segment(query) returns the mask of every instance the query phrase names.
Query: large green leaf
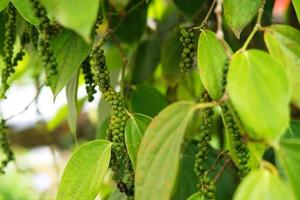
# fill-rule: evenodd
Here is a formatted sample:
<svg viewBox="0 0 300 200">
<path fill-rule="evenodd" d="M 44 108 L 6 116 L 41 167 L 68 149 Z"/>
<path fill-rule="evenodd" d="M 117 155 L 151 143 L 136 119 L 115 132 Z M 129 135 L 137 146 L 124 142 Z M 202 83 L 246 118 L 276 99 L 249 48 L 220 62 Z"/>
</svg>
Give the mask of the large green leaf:
<svg viewBox="0 0 300 200">
<path fill-rule="evenodd" d="M 226 64 L 227 60 L 226 47 L 224 47 L 216 37 L 215 33 L 207 30 L 208 31 L 202 31 L 198 42 L 197 59 L 200 70 L 200 76 L 203 84 L 210 95 L 214 99 L 218 99 L 222 96 L 223 92 L 224 82 L 223 84 L 224 75 L 224 68 Z M 228 46 L 228 51 L 231 51 L 229 47 Z"/>
<path fill-rule="evenodd" d="M 276 152 L 276 155 L 281 165 L 285 171 L 292 188 L 297 199 L 300 199 L 300 190 L 299 192 L 300 184 L 299 174 L 300 164 L 300 153 L 299 155 L 300 149 L 300 139 L 294 139 L 290 138 L 288 139 L 282 139 L 282 140 L 279 147 Z"/>
<path fill-rule="evenodd" d="M 136 87 L 136 89 L 132 91 L 131 97 L 130 106 L 133 112 L 137 113 L 141 113 L 152 117 L 159 113 L 167 104 L 166 98 L 157 90 L 153 87 L 148 85 L 141 85 Z"/>
<path fill-rule="evenodd" d="M 131 82 L 135 84 L 139 83 L 146 80 L 151 77 L 160 61 L 160 46 L 159 41 L 157 37 L 152 37 L 140 43 L 138 47 L 136 49 L 128 64 L 128 66 L 130 69 L 132 74 L 131 78 Z"/>
<path fill-rule="evenodd" d="M 173 0 L 173 1 L 178 9 L 186 15 L 190 17 L 191 17 L 196 14 L 204 3 L 207 3 L 207 0 L 190 0 L 187 2 L 183 0 Z"/>
<path fill-rule="evenodd" d="M 11 0 L 11 1 L 16 8 L 23 17 L 25 20 L 34 25 L 38 25 L 39 23 L 39 19 L 35 16 L 35 12 L 33 8 L 33 3 L 30 2 L 30 0 Z"/>
<path fill-rule="evenodd" d="M 285 131 L 289 124 L 289 104 L 291 95 L 288 78 L 284 67 L 265 52 L 257 50 L 250 50 L 234 55 L 229 68 L 228 77 L 228 89 L 229 97 L 240 118 L 249 130 L 249 135 L 256 138 L 273 139 L 278 139 Z"/>
<path fill-rule="evenodd" d="M 56 200 L 94 200 L 99 191 L 103 178 L 108 169 L 110 159 L 111 149 L 111 142 L 104 140 L 95 140 L 87 143 L 78 148 L 76 152 L 75 151 L 64 170 L 64 172 L 60 183 L 58 192 Z"/>
<path fill-rule="evenodd" d="M 1 12 L 4 8 L 5 9 L 9 2 L 9 0 L 1 0 L 0 5 L 0 10 Z"/>
<path fill-rule="evenodd" d="M 239 38 L 240 34 L 247 24 L 249 24 L 257 13 L 259 8 L 263 1 L 264 0 L 224 0 L 223 4 L 224 8 L 224 13 L 225 19 L 227 23 L 233 31 L 238 38 Z"/>
<path fill-rule="evenodd" d="M 292 0 L 292 2 L 296 12 L 299 23 L 300 21 L 300 0 Z"/>
<path fill-rule="evenodd" d="M 76 138 L 77 124 L 77 114 L 78 116 L 77 109 L 77 94 L 79 75 L 80 69 L 78 69 L 69 82 L 66 87 L 66 93 L 68 110 L 68 114 L 67 118 L 68 124 L 72 133 Z"/>
<path fill-rule="evenodd" d="M 99 5 L 99 1 L 95 0 L 85 0 L 84 2 L 81 0 L 60 0 L 58 1 L 40 0 L 47 9 L 47 11 L 55 17 L 55 19 L 65 27 L 70 29 L 74 31 L 84 38 L 86 42 L 90 40 L 90 36 L 97 18 L 97 16 Z"/>
<path fill-rule="evenodd" d="M 137 113 L 132 115 L 130 119 L 127 121 L 125 131 L 125 138 L 127 150 L 130 158 L 135 169 L 136 163 L 138 150 L 143 136 L 146 129 L 150 123 L 152 119 L 151 118 L 147 116 L 142 114 Z"/>
<path fill-rule="evenodd" d="M 54 55 L 58 64 L 58 74 L 51 78 L 51 88 L 54 95 L 55 96 L 63 89 L 70 80 L 80 66 L 83 60 L 87 57 L 89 50 L 89 46 L 78 36 L 74 33 L 65 29 L 64 31 L 57 36 L 51 40 L 51 47 L 54 51 Z"/>
<path fill-rule="evenodd" d="M 178 42 L 180 37 L 180 34 L 178 30 L 174 31 L 172 31 L 166 36 L 165 40 L 162 45 L 161 52 L 161 60 L 162 74 L 165 79 L 169 85 L 174 85 L 179 81 L 180 75 L 180 69 L 179 65 L 181 60 L 182 45 Z"/>
<path fill-rule="evenodd" d="M 137 164 L 135 178 L 135 200 L 142 200 L 155 199 L 158 200 L 166 200 L 170 199 L 175 182 L 179 167 L 179 161 L 181 148 L 185 132 L 193 116 L 195 109 L 194 104 L 186 102 L 179 102 L 169 106 L 161 112 L 160 112 L 158 116 L 154 118 L 148 127 L 142 140 L 138 153 Z"/>
<path fill-rule="evenodd" d="M 234 200 L 279 200 L 286 199 L 293 200 L 295 199 L 286 184 L 280 178 L 277 174 L 274 174 L 267 169 L 263 168 L 253 171 L 247 176 L 245 178 L 239 186 L 234 196 Z"/>
<path fill-rule="evenodd" d="M 266 30 L 264 36 L 266 43 L 271 55 L 275 58 L 282 62 L 288 70 L 289 78 L 291 82 L 292 86 L 292 100 L 299 108 L 300 106 L 300 49 L 300 31 L 296 29 L 289 26 L 283 25 L 273 25 Z"/>
</svg>

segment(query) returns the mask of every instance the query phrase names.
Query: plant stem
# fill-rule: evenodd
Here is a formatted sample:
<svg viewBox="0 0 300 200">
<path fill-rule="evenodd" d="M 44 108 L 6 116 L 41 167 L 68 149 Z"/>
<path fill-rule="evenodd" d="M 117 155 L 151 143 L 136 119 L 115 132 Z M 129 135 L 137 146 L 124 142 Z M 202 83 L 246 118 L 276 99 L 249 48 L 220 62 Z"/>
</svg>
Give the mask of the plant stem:
<svg viewBox="0 0 300 200">
<path fill-rule="evenodd" d="M 216 0 L 213 0 L 213 2 L 206 16 L 200 25 L 201 26 L 193 27 L 193 29 L 196 29 L 201 30 L 205 25 L 206 27 L 209 17 L 210 17 L 214 7 L 216 3 Z"/>
<path fill-rule="evenodd" d="M 265 7 L 266 0 L 264 0 L 258 11 L 258 14 L 256 23 L 252 31 L 246 40 L 244 44 L 240 50 L 238 51 L 245 51 L 251 41 L 256 33 L 256 32 L 260 30 L 261 26 L 261 21 L 264 10 L 264 5 Z"/>
<path fill-rule="evenodd" d="M 200 110 L 216 106 L 220 105 L 220 102 L 216 101 L 211 101 L 213 102 L 208 102 L 196 104 L 195 108 L 196 110 L 200 109 Z"/>
<path fill-rule="evenodd" d="M 214 180 L 215 184 L 219 179 L 225 170 L 228 165 L 231 164 L 232 160 L 231 159 L 227 159 L 224 164 L 214 178 L 213 182 Z"/>
</svg>

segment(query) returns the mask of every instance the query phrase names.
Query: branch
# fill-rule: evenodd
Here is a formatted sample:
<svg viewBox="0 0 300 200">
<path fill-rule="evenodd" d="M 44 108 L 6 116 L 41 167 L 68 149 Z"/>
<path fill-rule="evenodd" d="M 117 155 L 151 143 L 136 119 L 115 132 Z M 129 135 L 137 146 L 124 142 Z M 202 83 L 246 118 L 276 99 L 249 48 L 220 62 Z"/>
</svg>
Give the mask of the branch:
<svg viewBox="0 0 300 200">
<path fill-rule="evenodd" d="M 10 120 L 15 117 L 22 114 L 28 110 L 32 104 L 36 102 L 38 98 L 41 91 L 41 89 L 43 86 L 42 84 L 38 89 L 36 94 L 35 96 L 25 108 L 18 113 L 11 116 L 4 120 L 6 120 L 6 121 Z"/>
<path fill-rule="evenodd" d="M 227 159 L 224 164 L 214 178 L 213 182 L 215 182 L 216 183 L 224 172 L 227 166 L 232 163 L 232 160 L 231 159 Z"/>
</svg>

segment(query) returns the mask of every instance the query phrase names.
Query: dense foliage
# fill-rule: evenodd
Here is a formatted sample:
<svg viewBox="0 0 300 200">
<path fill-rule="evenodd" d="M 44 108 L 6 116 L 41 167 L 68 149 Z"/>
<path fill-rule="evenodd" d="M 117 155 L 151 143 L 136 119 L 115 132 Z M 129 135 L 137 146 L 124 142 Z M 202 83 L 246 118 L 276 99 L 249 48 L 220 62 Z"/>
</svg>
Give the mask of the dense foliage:
<svg viewBox="0 0 300 200">
<path fill-rule="evenodd" d="M 91 102 L 100 96 L 98 129 L 95 139 L 78 147 L 65 168 L 57 194 L 57 200 L 94 200 L 98 195 L 103 199 L 169 200 L 224 199 L 246 200 L 281 199 L 293 200 L 300 199 L 300 181 L 298 174 L 300 167 L 300 124 L 298 120 L 300 111 L 300 38 L 300 0 L 293 0 L 289 10 L 281 6 L 286 16 L 280 18 L 284 24 L 277 24 L 273 17 L 279 3 L 271 0 L 124 0 L 120 1 L 114 0 L 0 0 L 0 36 L 1 98 L 5 99 L 11 84 L 28 74 L 39 87 L 51 87 L 54 99 L 65 87 L 68 104 L 68 124 L 75 138 L 77 116 L 80 110 L 77 92 L 79 85 L 85 84 L 87 101 Z M 0 142 L 3 155 L 0 171 L 4 173 L 6 165 L 15 159 L 10 143 L 5 119 L 0 120 Z M 114 187 L 108 192 L 102 193 L 103 179 L 108 176 L 114 181 Z M 26 57 L 29 61 L 25 69 L 19 70 L 19 65 Z"/>
</svg>

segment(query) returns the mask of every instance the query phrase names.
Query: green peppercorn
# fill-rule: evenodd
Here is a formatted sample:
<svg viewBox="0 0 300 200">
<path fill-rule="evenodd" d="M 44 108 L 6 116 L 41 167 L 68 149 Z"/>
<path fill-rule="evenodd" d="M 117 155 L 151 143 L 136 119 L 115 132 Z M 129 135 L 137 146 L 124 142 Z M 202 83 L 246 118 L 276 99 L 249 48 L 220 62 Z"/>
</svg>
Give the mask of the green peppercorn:
<svg viewBox="0 0 300 200">
<path fill-rule="evenodd" d="M 4 169 L 7 165 L 9 162 L 14 160 L 14 154 L 10 147 L 9 136 L 8 138 L 7 128 L 5 120 L 1 119 L 3 120 L 0 120 L 0 145 L 2 150 L 5 155 L 5 157 L 1 162 L 0 169 L 0 173 L 4 173 Z"/>
<path fill-rule="evenodd" d="M 247 166 L 249 161 L 250 156 L 249 154 L 249 150 L 246 144 L 242 142 L 242 138 L 240 133 L 239 128 L 234 120 L 234 119 L 227 105 L 223 104 L 221 107 L 224 117 L 225 115 L 224 120 L 226 127 L 231 127 L 227 129 L 228 134 L 230 134 L 233 140 L 233 144 L 234 150 L 237 156 L 239 164 L 238 168 L 239 170 L 239 175 L 242 177 L 246 176 L 250 171 L 250 168 Z"/>
<path fill-rule="evenodd" d="M 183 50 L 181 57 L 182 57 L 182 60 L 180 64 L 180 68 L 182 72 L 186 72 L 190 69 L 191 69 L 194 62 L 195 51 L 194 42 L 194 33 L 190 30 L 192 29 L 182 28 L 180 32 L 181 33 L 180 42 L 181 42 L 183 47 L 184 47 Z"/>
</svg>

